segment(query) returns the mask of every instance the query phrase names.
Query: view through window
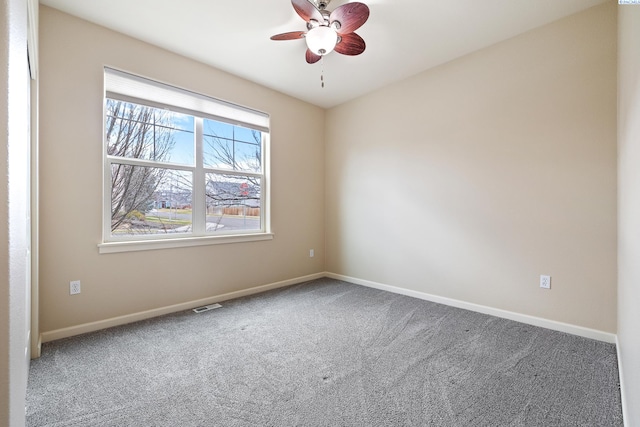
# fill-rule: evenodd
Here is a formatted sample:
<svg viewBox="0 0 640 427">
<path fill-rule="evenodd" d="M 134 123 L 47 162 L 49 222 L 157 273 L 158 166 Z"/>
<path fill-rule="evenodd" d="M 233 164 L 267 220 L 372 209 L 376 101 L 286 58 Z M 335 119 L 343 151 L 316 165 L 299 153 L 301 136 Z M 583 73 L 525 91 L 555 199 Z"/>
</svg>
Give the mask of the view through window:
<svg viewBox="0 0 640 427">
<path fill-rule="evenodd" d="M 264 148 L 268 132 L 230 119 L 194 114 L 192 109 L 159 107 L 156 102 L 137 99 L 108 92 L 105 102 L 105 179 L 106 183 L 105 220 L 106 241 L 165 239 L 181 237 L 228 235 L 266 232 L 265 195 Z"/>
</svg>

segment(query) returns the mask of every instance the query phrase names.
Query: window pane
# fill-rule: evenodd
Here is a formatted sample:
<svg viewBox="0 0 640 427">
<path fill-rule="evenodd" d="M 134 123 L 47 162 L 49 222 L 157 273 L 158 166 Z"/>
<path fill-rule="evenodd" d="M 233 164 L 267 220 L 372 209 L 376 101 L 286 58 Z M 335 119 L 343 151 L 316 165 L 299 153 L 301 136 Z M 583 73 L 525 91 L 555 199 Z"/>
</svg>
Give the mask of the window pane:
<svg viewBox="0 0 640 427">
<path fill-rule="evenodd" d="M 234 170 L 234 155 L 233 140 L 218 137 L 204 136 L 203 153 L 205 166 L 212 168 L 230 170 Z"/>
<path fill-rule="evenodd" d="M 189 127 L 185 130 L 177 129 L 167 129 L 166 131 L 171 133 L 174 143 L 168 153 L 166 160 L 162 161 L 180 164 L 190 165 L 194 165 L 195 136 L 194 131 L 194 118 L 180 114 L 174 113 L 170 114 L 174 116 L 173 119 L 177 121 L 172 124 Z"/>
<path fill-rule="evenodd" d="M 168 169 L 117 164 L 112 164 L 111 171 L 111 236 L 129 236 L 145 234 L 190 233 L 192 224 L 192 173 Z"/>
<path fill-rule="evenodd" d="M 260 132 L 255 130 L 237 126 L 234 126 L 234 139 L 237 141 L 247 142 L 255 144 L 260 144 Z"/>
<path fill-rule="evenodd" d="M 262 230 L 260 217 L 261 209 L 261 187 L 260 178 L 247 176 L 238 176 L 209 173 L 206 176 L 206 202 L 207 210 L 206 219 L 208 232 L 227 232 L 237 230 Z"/>
<path fill-rule="evenodd" d="M 192 165 L 194 161 L 194 117 L 156 108 L 110 99 L 106 99 L 106 131 L 107 151 L 108 155 L 131 158 L 151 160 L 161 162 L 171 162 Z"/>
<path fill-rule="evenodd" d="M 234 146 L 234 150 L 237 170 L 248 172 L 261 172 L 261 148 L 259 144 L 253 144 L 241 142 L 236 142 Z"/>
<path fill-rule="evenodd" d="M 204 122 L 204 136 L 203 153 L 205 166 L 211 168 L 252 172 L 262 172 L 261 155 L 262 136 L 260 131 L 234 126 L 205 119 Z"/>
<path fill-rule="evenodd" d="M 203 124 L 203 132 L 205 136 L 217 137 L 218 138 L 233 139 L 234 127 L 233 125 L 229 124 L 208 119 L 204 119 Z"/>
</svg>

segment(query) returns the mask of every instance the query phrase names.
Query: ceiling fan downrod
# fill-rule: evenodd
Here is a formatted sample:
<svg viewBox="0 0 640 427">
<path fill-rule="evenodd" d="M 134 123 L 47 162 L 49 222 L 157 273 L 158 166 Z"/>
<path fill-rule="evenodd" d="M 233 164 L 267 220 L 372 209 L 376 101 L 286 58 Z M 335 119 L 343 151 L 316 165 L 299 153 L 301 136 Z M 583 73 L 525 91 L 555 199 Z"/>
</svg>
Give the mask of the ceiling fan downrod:
<svg viewBox="0 0 640 427">
<path fill-rule="evenodd" d="M 329 4 L 331 0 L 309 0 L 315 7 L 321 11 L 326 9 L 326 8 Z"/>
</svg>

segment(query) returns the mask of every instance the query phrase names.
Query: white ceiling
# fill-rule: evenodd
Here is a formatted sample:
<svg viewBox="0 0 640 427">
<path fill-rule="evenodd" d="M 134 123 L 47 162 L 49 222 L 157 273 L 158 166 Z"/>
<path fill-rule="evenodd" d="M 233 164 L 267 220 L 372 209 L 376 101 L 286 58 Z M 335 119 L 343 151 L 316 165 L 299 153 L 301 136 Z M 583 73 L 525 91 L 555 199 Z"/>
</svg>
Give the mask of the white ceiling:
<svg viewBox="0 0 640 427">
<path fill-rule="evenodd" d="M 294 11 L 289 0 L 120 0 L 98 1 L 76 0 L 39 0 L 44 4 L 237 75 L 249 80 L 325 108 L 334 106 L 396 81 L 561 18 L 607 1 L 603 0 L 359 0 L 369 5 L 370 18 L 357 32 L 367 43 L 366 51 L 359 56 L 349 57 L 333 52 L 325 57 L 323 63 L 307 64 L 304 57 L 306 46 L 304 40 L 273 41 L 268 38 L 274 34 L 290 31 L 305 31 L 305 23 Z M 348 0 L 333 0 L 327 9 L 331 11 Z M 321 89 L 320 76 L 323 67 L 326 85 Z"/>
</svg>

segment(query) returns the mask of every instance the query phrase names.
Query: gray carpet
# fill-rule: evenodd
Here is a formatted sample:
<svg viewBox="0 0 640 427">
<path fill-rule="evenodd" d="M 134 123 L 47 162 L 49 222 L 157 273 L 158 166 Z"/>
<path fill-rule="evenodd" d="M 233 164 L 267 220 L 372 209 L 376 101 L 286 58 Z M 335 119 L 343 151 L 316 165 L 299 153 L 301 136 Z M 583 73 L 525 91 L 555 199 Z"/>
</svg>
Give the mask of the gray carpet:
<svg viewBox="0 0 640 427">
<path fill-rule="evenodd" d="M 32 362 L 27 395 L 27 426 L 472 426 L 622 426 L 622 420 L 616 352 L 613 345 L 329 279 L 319 280 L 223 303 L 222 308 L 199 314 L 188 311 L 45 344 L 41 358 Z"/>
</svg>

